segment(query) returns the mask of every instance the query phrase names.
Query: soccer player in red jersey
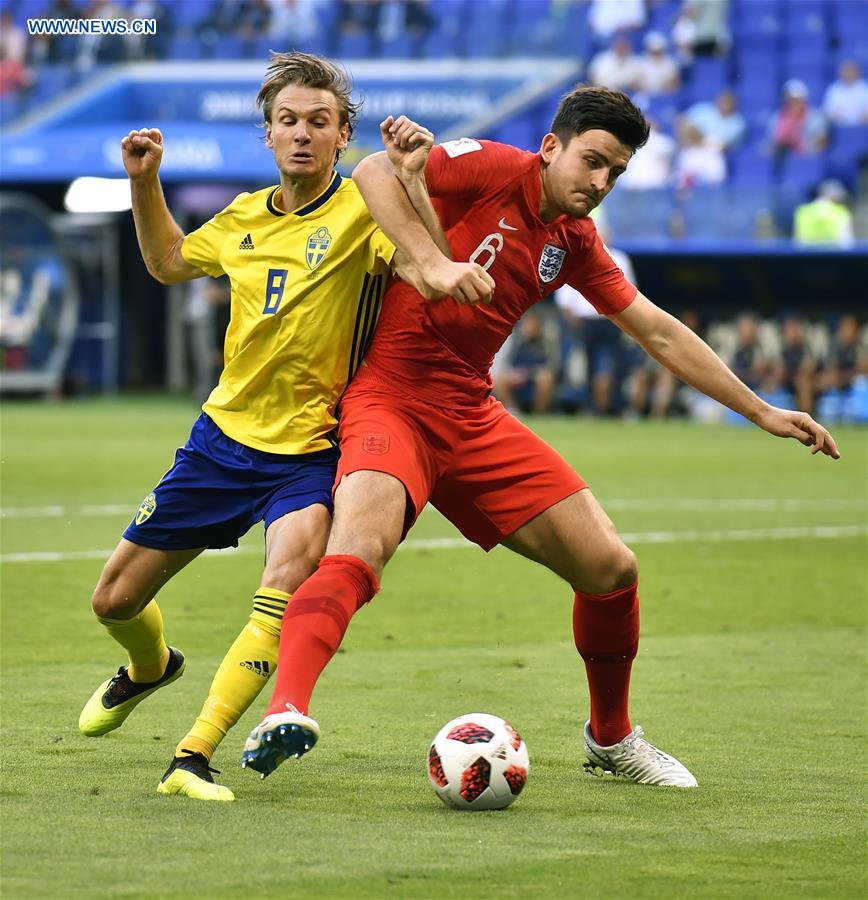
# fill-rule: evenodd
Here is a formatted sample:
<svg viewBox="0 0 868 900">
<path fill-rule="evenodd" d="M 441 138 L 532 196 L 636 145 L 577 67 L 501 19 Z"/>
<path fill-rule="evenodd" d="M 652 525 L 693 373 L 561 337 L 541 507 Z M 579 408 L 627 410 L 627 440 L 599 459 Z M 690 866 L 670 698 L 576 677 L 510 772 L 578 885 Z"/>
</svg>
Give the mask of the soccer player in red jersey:
<svg viewBox="0 0 868 900">
<path fill-rule="evenodd" d="M 675 375 L 738 412 L 773 435 L 796 438 L 816 452 L 839 457 L 833 437 L 807 414 L 771 407 L 744 385 L 697 335 L 638 292 L 606 253 L 588 213 L 605 198 L 649 134 L 645 118 L 624 94 L 603 88 L 578 87 L 564 97 L 538 154 L 491 142 L 463 139 L 430 149 L 406 119 L 382 123 L 386 151 L 364 160 L 353 174 L 374 218 L 393 241 L 400 246 L 400 222 L 411 202 L 446 255 L 480 264 L 496 281 L 491 303 L 465 306 L 450 299 L 427 301 L 409 285 L 396 281 L 387 292 L 378 330 L 364 363 L 343 398 L 340 422 L 341 457 L 336 480 L 334 525 L 320 567 L 297 591 L 284 616 L 276 687 L 266 717 L 247 740 L 242 762 L 266 775 L 289 754 L 282 750 L 284 735 L 309 725 L 308 704 L 318 676 L 338 648 L 352 615 L 376 594 L 383 568 L 428 501 L 469 539 L 488 551 L 498 543 L 549 568 L 566 581 L 574 593 L 573 630 L 588 678 L 591 706 L 583 737 L 591 771 L 607 770 L 641 783 L 693 787 L 697 780 L 678 760 L 647 742 L 628 716 L 629 681 L 639 637 L 638 562 L 582 479 L 562 458 L 491 396 L 490 367 L 495 354 L 527 308 L 568 283 Z M 444 232 L 429 225 L 435 213 L 429 194 Z"/>
</svg>

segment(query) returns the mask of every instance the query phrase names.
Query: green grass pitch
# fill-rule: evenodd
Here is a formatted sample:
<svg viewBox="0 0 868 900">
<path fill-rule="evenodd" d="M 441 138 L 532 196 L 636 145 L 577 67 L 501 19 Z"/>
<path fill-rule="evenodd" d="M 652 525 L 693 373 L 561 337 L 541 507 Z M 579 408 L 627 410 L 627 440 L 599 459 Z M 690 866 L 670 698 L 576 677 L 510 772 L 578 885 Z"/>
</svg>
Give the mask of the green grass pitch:
<svg viewBox="0 0 868 900">
<path fill-rule="evenodd" d="M 204 556 L 160 595 L 169 639 L 189 655 L 186 677 L 142 705 L 118 732 L 93 740 L 78 735 L 77 714 L 92 690 L 124 660 L 90 614 L 89 598 L 106 552 L 183 441 L 196 412 L 181 401 L 144 398 L 56 405 L 6 404 L 2 424 L 2 896 L 10 898 L 200 898 L 293 896 L 354 898 L 865 897 L 866 889 L 865 817 L 866 432 L 838 429 L 843 459 L 837 463 L 750 428 L 610 423 L 556 418 L 531 423 L 582 472 L 640 557 L 644 635 L 633 677 L 632 714 L 653 741 L 680 757 L 700 780 L 697 791 L 663 790 L 595 779 L 581 773 L 580 725 L 587 713 L 586 685 L 571 638 L 571 591 L 547 572 L 509 553 L 428 541 L 456 535 L 446 521 L 428 512 L 390 565 L 379 597 L 358 615 L 313 698 L 323 737 L 315 752 L 262 782 L 240 768 L 241 743 L 265 706 L 265 694 L 219 750 L 214 762 L 237 797 L 235 804 L 203 804 L 154 792 L 176 741 L 195 717 L 222 653 L 248 614 L 261 567 L 261 530 L 250 532 L 238 553 Z M 532 760 L 528 787 L 516 803 L 504 812 L 465 814 L 443 808 L 428 784 L 425 763 L 428 741 L 447 719 L 474 710 L 506 716 L 526 739 Z"/>
</svg>

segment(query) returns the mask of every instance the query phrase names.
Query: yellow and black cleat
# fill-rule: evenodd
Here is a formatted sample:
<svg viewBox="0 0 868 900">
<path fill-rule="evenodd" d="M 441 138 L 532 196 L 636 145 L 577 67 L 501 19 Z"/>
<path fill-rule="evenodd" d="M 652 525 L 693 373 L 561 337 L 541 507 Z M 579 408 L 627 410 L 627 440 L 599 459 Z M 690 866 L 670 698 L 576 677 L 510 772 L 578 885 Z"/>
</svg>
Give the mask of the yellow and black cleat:
<svg viewBox="0 0 868 900">
<path fill-rule="evenodd" d="M 169 647 L 169 660 L 163 675 L 157 682 L 141 683 L 134 682 L 129 678 L 127 667 L 121 666 L 116 675 L 99 686 L 82 710 L 79 720 L 79 729 L 85 736 L 100 736 L 118 728 L 138 704 L 157 690 L 175 681 L 184 673 L 185 661 L 183 654 L 177 649 Z"/>
<path fill-rule="evenodd" d="M 211 773 L 219 774 L 219 770 L 213 769 L 204 755 L 187 750 L 182 750 L 185 756 L 175 757 L 157 787 L 157 792 L 166 795 L 177 794 L 198 800 L 227 802 L 235 800 L 235 796 L 229 788 L 215 783 Z"/>
</svg>

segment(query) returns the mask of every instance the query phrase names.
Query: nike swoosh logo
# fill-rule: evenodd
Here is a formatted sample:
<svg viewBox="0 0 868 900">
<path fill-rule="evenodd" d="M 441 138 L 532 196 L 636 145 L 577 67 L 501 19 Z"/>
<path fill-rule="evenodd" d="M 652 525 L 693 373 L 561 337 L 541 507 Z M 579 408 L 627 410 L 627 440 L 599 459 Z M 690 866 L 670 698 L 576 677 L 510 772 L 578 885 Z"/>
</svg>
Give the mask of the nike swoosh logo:
<svg viewBox="0 0 868 900">
<path fill-rule="evenodd" d="M 498 227 L 504 230 L 517 231 L 520 229 L 511 226 L 507 224 L 504 217 L 498 222 Z"/>
</svg>

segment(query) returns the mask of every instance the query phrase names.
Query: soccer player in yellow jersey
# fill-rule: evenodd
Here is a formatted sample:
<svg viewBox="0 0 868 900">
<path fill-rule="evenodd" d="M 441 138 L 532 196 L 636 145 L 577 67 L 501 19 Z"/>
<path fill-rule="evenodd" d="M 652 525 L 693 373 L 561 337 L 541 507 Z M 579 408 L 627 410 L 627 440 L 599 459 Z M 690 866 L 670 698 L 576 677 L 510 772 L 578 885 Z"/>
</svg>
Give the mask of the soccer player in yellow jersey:
<svg viewBox="0 0 868 900">
<path fill-rule="evenodd" d="M 208 800 L 234 800 L 231 790 L 213 782 L 209 763 L 218 744 L 258 694 L 276 665 L 282 618 L 295 588 L 313 572 L 324 550 L 333 509 L 331 493 L 337 462 L 336 409 L 341 393 L 361 361 L 373 333 L 387 279 L 392 269 L 432 298 L 444 295 L 471 302 L 490 299 L 493 282 L 479 266 L 417 252 L 426 226 L 407 202 L 402 242 L 397 251 L 372 220 L 352 180 L 342 179 L 333 166 L 350 139 L 357 114 L 347 73 L 327 61 L 304 53 L 274 54 L 257 99 L 265 118 L 265 143 L 274 153 L 280 184 L 251 194 L 244 193 L 199 229 L 185 236 L 167 208 L 158 175 L 164 147 L 157 129 L 133 130 L 122 142 L 123 161 L 130 181 L 138 243 L 149 272 L 163 284 L 226 274 L 232 285 L 231 320 L 225 337 L 225 368 L 171 469 L 144 500 L 102 572 L 91 602 L 99 621 L 128 654 L 129 663 L 97 688 L 80 715 L 81 732 L 94 737 L 118 728 L 138 703 L 184 673 L 184 656 L 164 641 L 162 617 L 155 596 L 165 583 L 207 548 L 229 548 L 256 522 L 264 521 L 266 559 L 252 614 L 217 671 L 207 700 L 191 731 L 181 741 L 157 790 Z M 433 141 L 432 135 L 405 125 L 411 141 Z"/>
</svg>

